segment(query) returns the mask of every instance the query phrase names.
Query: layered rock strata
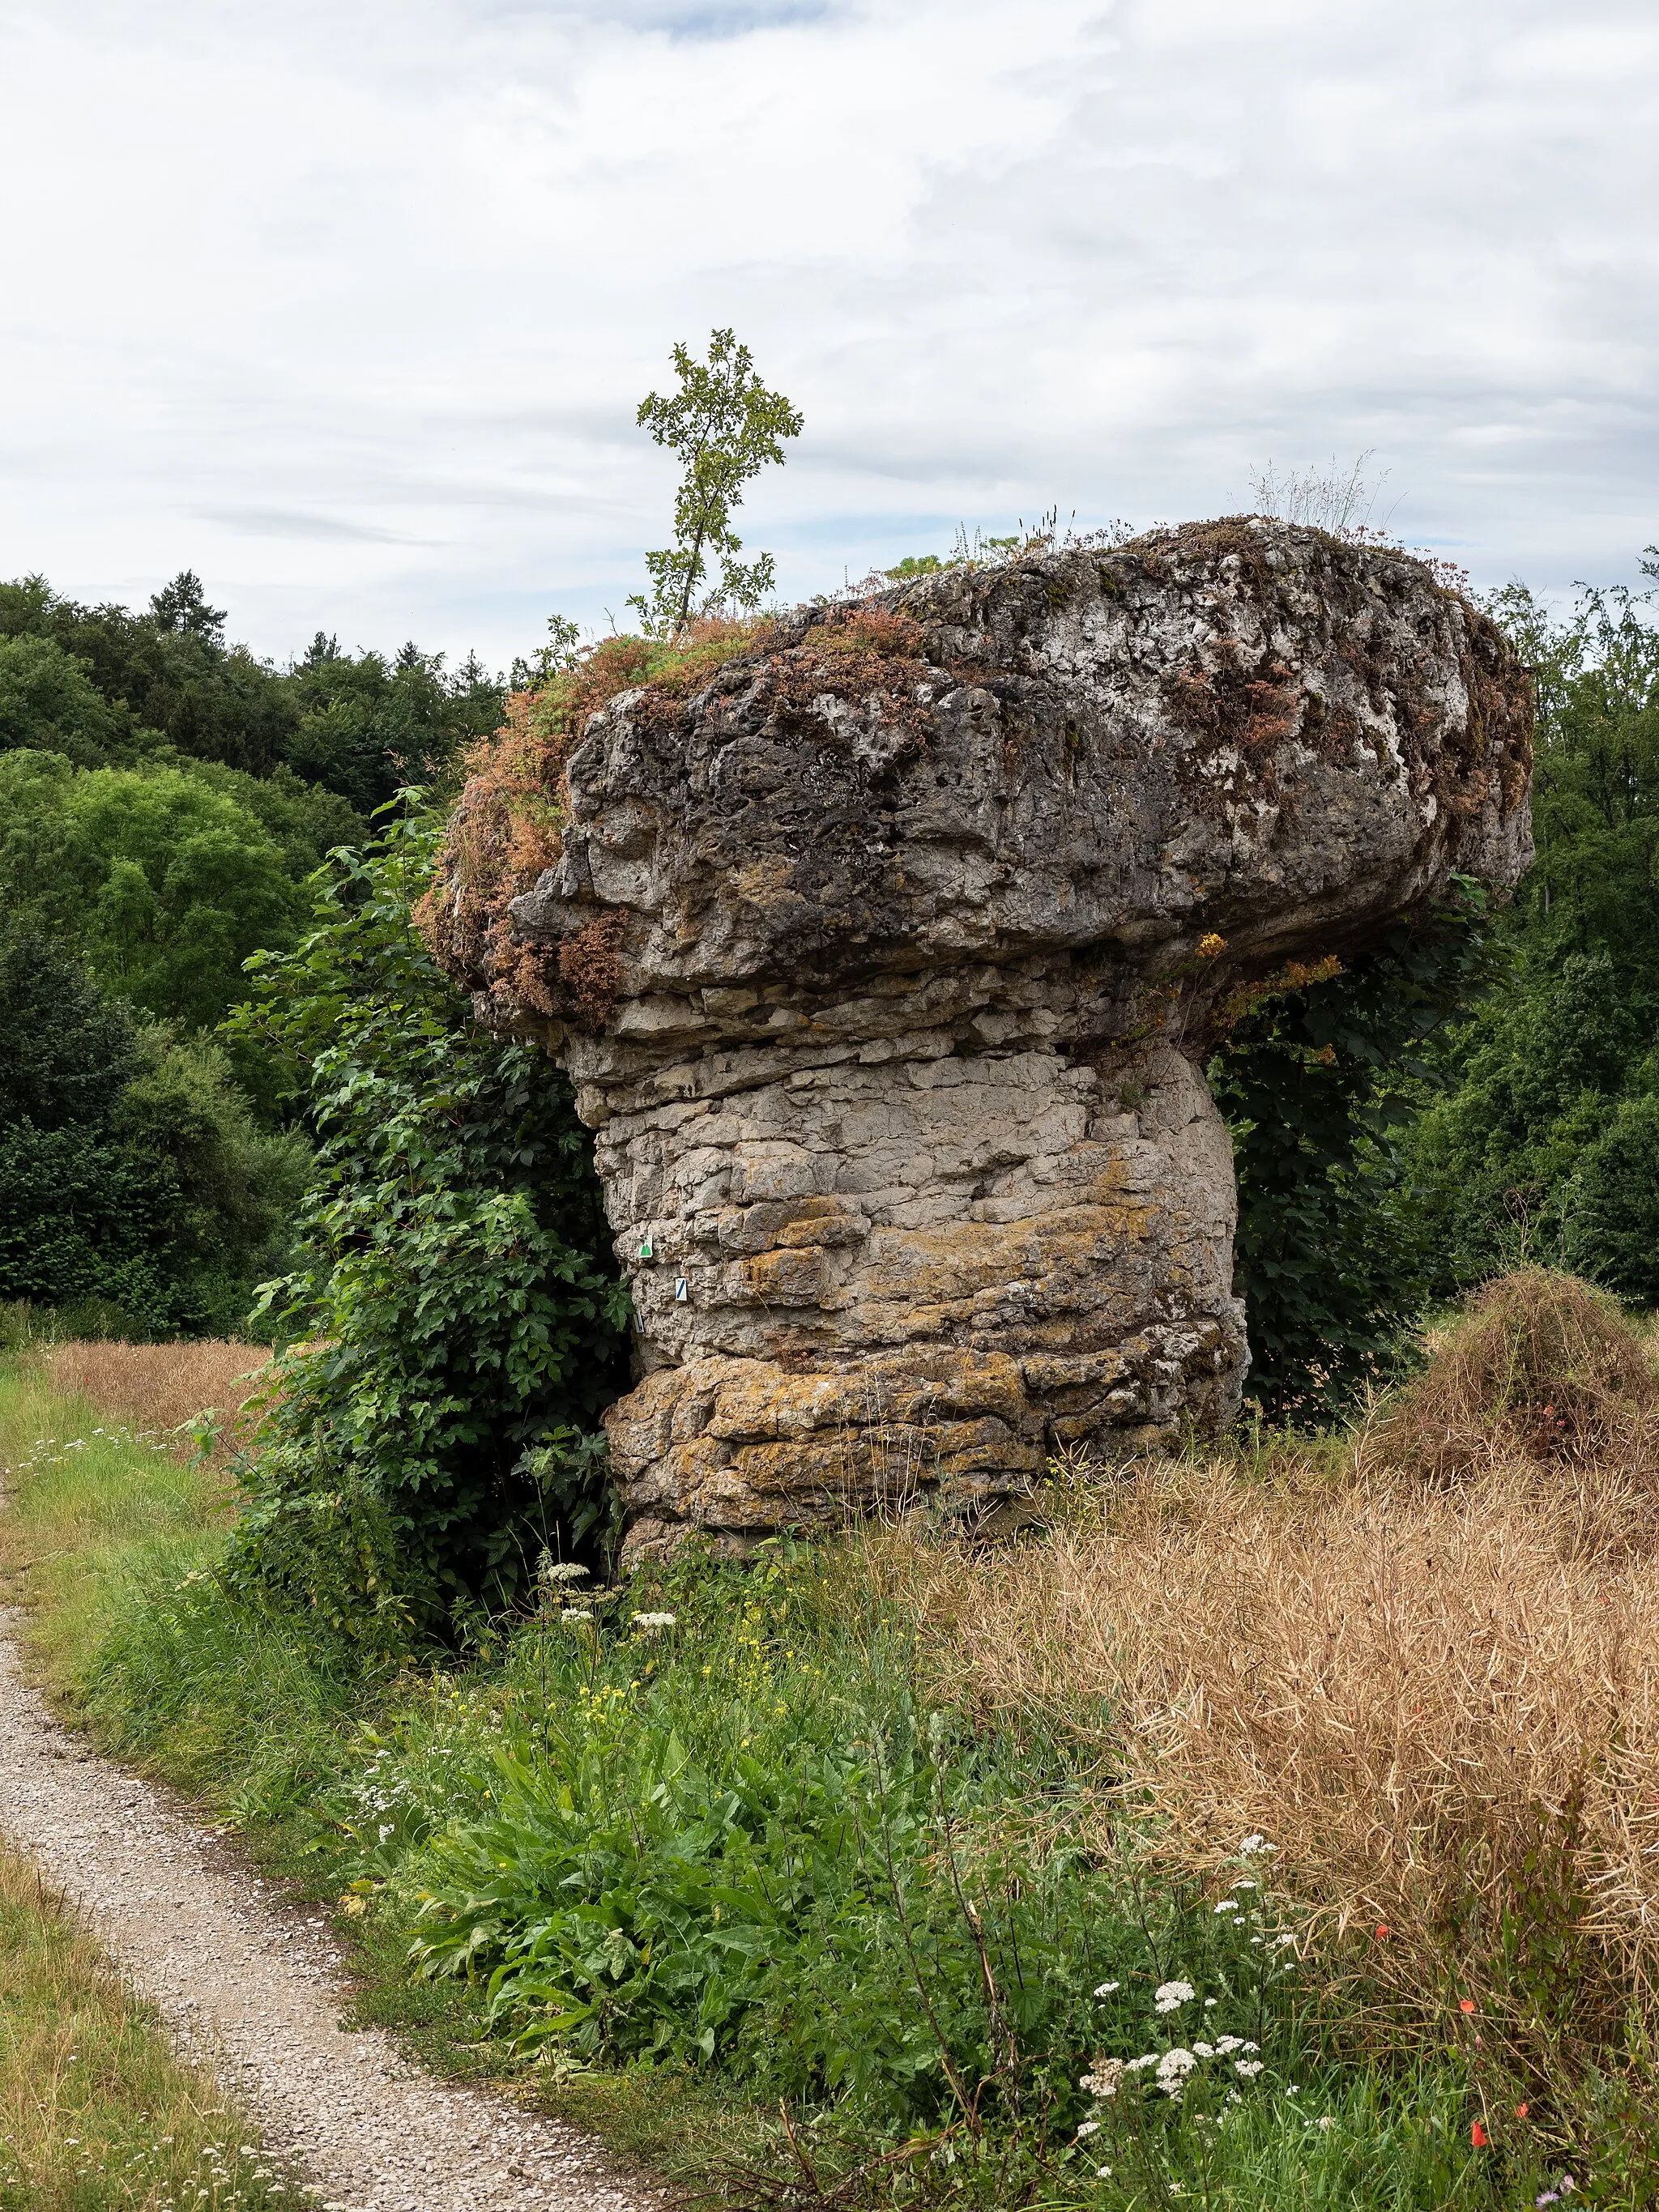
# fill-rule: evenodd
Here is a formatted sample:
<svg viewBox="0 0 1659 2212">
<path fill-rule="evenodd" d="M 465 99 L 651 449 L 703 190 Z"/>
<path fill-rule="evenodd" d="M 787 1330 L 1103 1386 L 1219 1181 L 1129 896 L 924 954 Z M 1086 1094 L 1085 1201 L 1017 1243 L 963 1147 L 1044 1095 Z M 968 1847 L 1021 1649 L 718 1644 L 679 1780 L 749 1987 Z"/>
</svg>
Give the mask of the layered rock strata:
<svg viewBox="0 0 1659 2212">
<path fill-rule="evenodd" d="M 1015 1512 L 1056 1443 L 1119 1455 L 1236 1409 L 1249 1356 L 1231 1273 L 1235 1198 L 1231 1145 L 1200 1071 L 1241 990 L 1292 959 L 1350 958 L 1462 873 L 1506 886 L 1529 859 L 1528 690 L 1498 631 L 1416 561 L 1255 519 L 939 574 L 855 605 L 799 611 L 696 689 L 625 691 L 587 720 L 566 763 L 559 860 L 511 904 L 510 958 L 473 977 L 486 1019 L 542 1038 L 573 1076 L 638 1316 L 638 1382 L 607 1419 L 634 1551 L 664 1551 L 696 1530 L 722 1548 L 905 1500 L 980 1516 Z M 449 861 L 459 908 L 465 840 Z"/>
</svg>

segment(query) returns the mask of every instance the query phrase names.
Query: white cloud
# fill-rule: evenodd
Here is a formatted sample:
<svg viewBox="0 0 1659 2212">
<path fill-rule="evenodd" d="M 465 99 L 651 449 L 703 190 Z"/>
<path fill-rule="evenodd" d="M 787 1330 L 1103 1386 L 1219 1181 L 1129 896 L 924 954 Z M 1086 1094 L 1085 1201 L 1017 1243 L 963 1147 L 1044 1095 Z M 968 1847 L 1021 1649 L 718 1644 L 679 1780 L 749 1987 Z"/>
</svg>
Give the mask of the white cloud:
<svg viewBox="0 0 1659 2212">
<path fill-rule="evenodd" d="M 76 595 L 140 597 L 188 562 L 258 647 L 286 653 L 323 624 L 353 643 L 421 640 L 508 658 L 555 605 L 595 621 L 641 582 L 641 549 L 660 540 L 672 468 L 632 423 L 674 340 L 731 321 L 808 417 L 790 467 L 757 486 L 743 520 L 800 593 L 948 536 L 957 518 L 1001 528 L 1048 505 L 1141 522 L 1241 505 L 1252 467 L 1375 452 L 1406 535 L 1459 542 L 1480 580 L 1629 574 L 1654 516 L 1656 21 L 1632 0 L 1589 0 L 1571 15 L 1542 0 L 827 0 L 822 6 L 656 0 L 582 8 L 468 0 L 275 0 L 258 12 L 181 0 L 23 8 L 1 0 L 0 574 L 40 567 Z"/>
</svg>

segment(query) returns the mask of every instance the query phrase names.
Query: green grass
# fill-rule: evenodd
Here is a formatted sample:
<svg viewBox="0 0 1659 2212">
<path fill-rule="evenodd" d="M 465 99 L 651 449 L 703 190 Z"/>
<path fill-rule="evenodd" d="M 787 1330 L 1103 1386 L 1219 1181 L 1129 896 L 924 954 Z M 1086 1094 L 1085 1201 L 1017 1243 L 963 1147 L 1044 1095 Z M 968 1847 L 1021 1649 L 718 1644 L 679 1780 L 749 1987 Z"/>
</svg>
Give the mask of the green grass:
<svg viewBox="0 0 1659 2212">
<path fill-rule="evenodd" d="M 691 1566 L 577 1603 L 565 1591 L 465 1662 L 369 1671 L 302 1617 L 249 1601 L 216 1577 L 224 1514 L 215 1479 L 115 1433 L 82 1405 L 49 1399 L 23 1368 L 0 1375 L 0 1454 L 17 1501 L 0 1540 L 32 1603 L 31 1644 L 51 1685 L 110 1747 L 232 1814 L 263 1859 L 331 1901 L 357 1949 L 359 2016 L 398 2028 L 430 2063 L 524 2093 L 671 2175 L 728 2188 L 732 2203 L 794 2203 L 778 2177 L 803 2171 L 775 2117 L 787 2106 L 805 2159 L 826 2179 L 896 2155 L 900 2179 L 843 2180 L 843 2201 L 1130 2208 L 1193 2202 L 1241 2212 L 1402 2212 L 1524 2203 L 1543 2185 L 1522 2126 L 1471 2144 L 1479 2105 L 1463 2056 L 1431 2053 L 1413 2070 L 1368 2063 L 1332 2026 L 1326 1993 L 1271 1942 L 1295 1917 L 1265 1889 L 1237 1892 L 1244 1912 L 1216 1915 L 1212 1894 L 1140 1880 L 1131 1847 L 1103 1860 L 1078 1818 L 1100 1778 L 1076 1772 L 1063 1743 L 1010 1738 L 921 1704 L 907 1632 L 862 1584 L 851 1553 L 778 1548 L 750 1572 Z M 1077 2083 L 1097 2057 L 1130 2057 L 1225 2034 L 1261 2045 L 1260 2075 L 1203 2059 L 1178 2104 L 1138 2075 L 1098 2107 Z M 1192 1983 L 1193 1997 L 1160 2015 L 1152 1992 L 1173 1978 Z M 640 1612 L 674 1614 L 657 1632 L 633 1624 Z"/>
<path fill-rule="evenodd" d="M 262 2156 L 248 2126 L 206 2077 L 179 2061 L 153 2009 L 137 2002 L 29 1863 L 0 1850 L 0 2212 L 158 2212 L 189 2205 L 205 2212 L 272 2212 L 301 2198 L 291 2177 Z"/>
</svg>

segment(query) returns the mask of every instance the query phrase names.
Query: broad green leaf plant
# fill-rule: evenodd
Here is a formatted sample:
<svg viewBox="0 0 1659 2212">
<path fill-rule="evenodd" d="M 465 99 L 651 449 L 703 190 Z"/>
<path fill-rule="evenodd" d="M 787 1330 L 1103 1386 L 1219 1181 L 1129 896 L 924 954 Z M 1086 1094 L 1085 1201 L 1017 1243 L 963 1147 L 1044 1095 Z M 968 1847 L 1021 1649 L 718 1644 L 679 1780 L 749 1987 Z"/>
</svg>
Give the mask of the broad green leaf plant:
<svg viewBox="0 0 1659 2212">
<path fill-rule="evenodd" d="M 246 1478 L 252 1504 L 240 1522 L 233 1569 L 319 1609 L 337 1628 L 390 1649 L 399 1637 L 453 1632 L 481 1607 L 494 1612 L 529 1586 L 539 1552 L 597 1551 L 609 1511 L 599 1416 L 626 1385 L 627 1297 L 613 1265 L 591 1152 L 565 1079 L 537 1048 L 495 1040 L 479 1028 L 410 924 L 410 906 L 428 884 L 440 824 L 415 809 L 363 853 L 337 852 L 319 894 L 318 926 L 295 952 L 254 962 L 260 1001 L 242 1018 L 304 1073 L 319 1172 L 302 1213 L 297 1272 L 264 1287 L 264 1302 L 289 1339 Z"/>
</svg>

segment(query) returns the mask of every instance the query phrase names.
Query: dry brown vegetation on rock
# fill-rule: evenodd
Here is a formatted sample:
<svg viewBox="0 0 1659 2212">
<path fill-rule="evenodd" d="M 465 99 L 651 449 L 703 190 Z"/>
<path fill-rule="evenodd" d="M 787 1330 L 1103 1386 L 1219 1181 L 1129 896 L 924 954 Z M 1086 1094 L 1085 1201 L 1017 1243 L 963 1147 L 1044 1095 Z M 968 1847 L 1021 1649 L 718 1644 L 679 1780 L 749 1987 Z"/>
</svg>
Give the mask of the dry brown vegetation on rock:
<svg viewBox="0 0 1659 2212">
<path fill-rule="evenodd" d="M 1407 2027 L 1443 2021 L 1454 1998 L 1476 1999 L 1487 2029 L 1538 2080 L 1613 2048 L 1630 2007 L 1659 2027 L 1659 1391 L 1646 1345 L 1609 1304 L 1582 1284 L 1534 1270 L 1494 1284 L 1468 1316 L 1442 1332 L 1420 1378 L 1349 1444 L 1152 1466 L 1103 1490 L 1071 1492 L 1042 1540 L 992 1553 L 887 1533 L 869 1540 L 878 1577 L 912 1600 L 939 1690 L 1004 1721 L 1057 1728 L 1098 1754 L 1102 1837 L 1127 1815 L 1150 1821 L 1163 1856 L 1191 1869 L 1218 1868 L 1252 1831 L 1274 1841 L 1277 1876 L 1311 1909 L 1311 1944 L 1338 1978 L 1353 1973 Z"/>
<path fill-rule="evenodd" d="M 466 783 L 453 811 L 440 879 L 416 910 L 416 919 L 447 969 L 467 982 L 488 975 L 492 994 L 544 1014 L 575 1012 L 582 1020 L 603 1020 L 615 994 L 597 985 L 590 960 L 569 973 L 545 948 L 513 941 L 507 908 L 559 855 L 559 830 L 566 815 L 565 764 L 591 714 L 624 690 L 648 685 L 678 701 L 736 656 L 762 648 L 773 627 L 768 618 L 736 621 L 712 616 L 694 623 L 672 643 L 625 635 L 605 639 L 538 691 L 512 694 L 503 728 L 465 755 Z"/>
</svg>

